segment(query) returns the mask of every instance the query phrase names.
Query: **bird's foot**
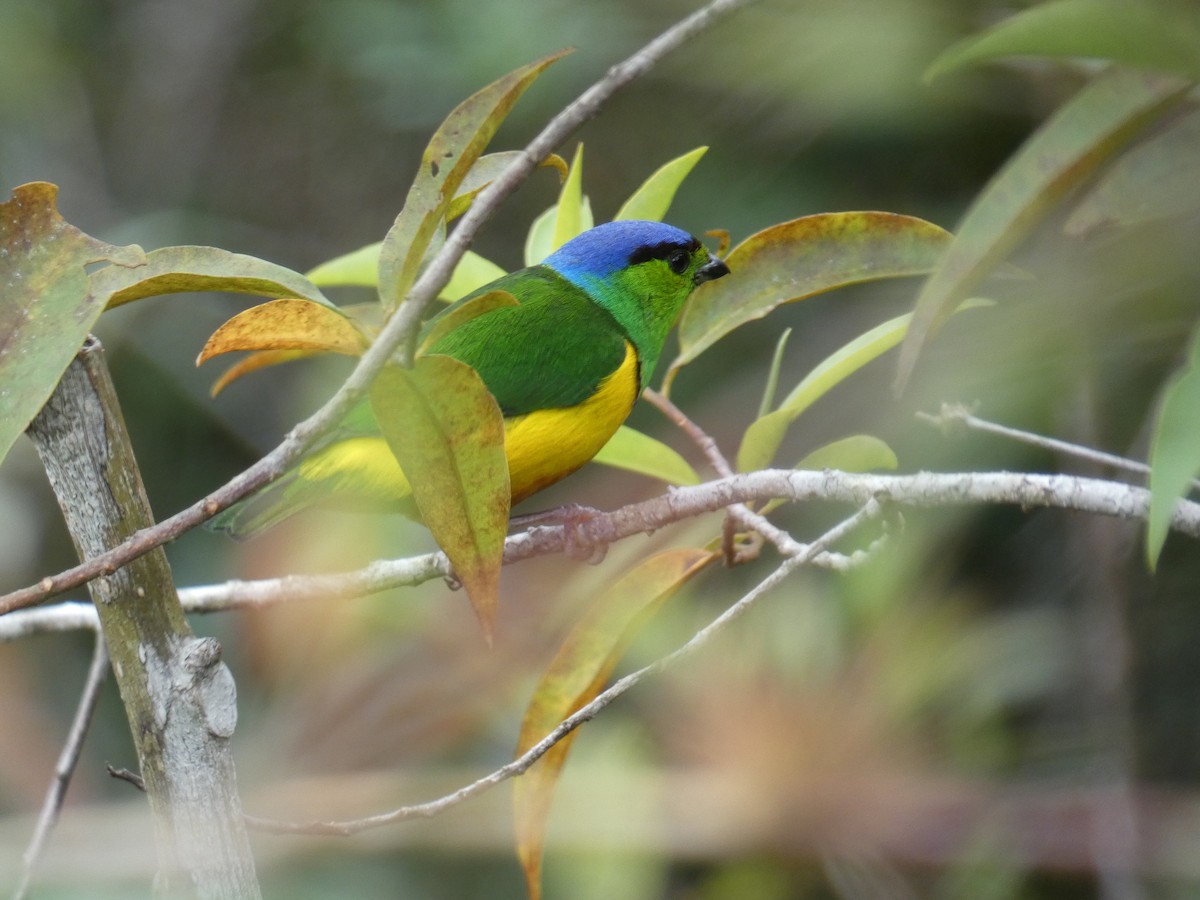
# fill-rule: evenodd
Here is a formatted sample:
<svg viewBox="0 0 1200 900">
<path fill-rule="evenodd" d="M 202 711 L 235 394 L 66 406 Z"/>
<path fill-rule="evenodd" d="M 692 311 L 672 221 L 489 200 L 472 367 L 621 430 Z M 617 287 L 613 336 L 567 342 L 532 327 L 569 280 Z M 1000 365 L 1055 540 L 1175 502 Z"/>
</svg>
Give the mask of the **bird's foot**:
<svg viewBox="0 0 1200 900">
<path fill-rule="evenodd" d="M 568 504 L 556 508 L 514 517 L 510 521 L 510 525 L 522 528 L 551 525 L 557 525 L 562 528 L 564 539 L 564 552 L 573 558 L 583 560 L 590 564 L 597 564 L 605 558 L 608 547 L 607 543 L 594 541 L 586 535 L 584 526 L 591 520 L 603 514 L 601 510 L 579 504 Z"/>
</svg>

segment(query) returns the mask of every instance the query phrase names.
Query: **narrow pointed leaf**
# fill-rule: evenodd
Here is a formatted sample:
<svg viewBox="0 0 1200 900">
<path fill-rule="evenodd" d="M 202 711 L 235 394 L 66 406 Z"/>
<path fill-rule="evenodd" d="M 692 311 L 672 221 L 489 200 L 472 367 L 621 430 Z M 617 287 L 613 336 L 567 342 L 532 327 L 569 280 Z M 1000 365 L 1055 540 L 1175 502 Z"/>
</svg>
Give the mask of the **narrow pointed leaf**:
<svg viewBox="0 0 1200 900">
<path fill-rule="evenodd" d="M 666 163 L 651 175 L 625 202 L 615 216 L 613 220 L 637 220 L 662 221 L 668 210 L 680 185 L 707 151 L 708 147 L 702 146 Z"/>
<path fill-rule="evenodd" d="M 747 429 L 740 446 L 737 459 L 739 470 L 744 472 L 758 470 L 770 465 L 791 423 L 817 400 L 846 378 L 902 341 L 912 321 L 911 313 L 884 322 L 851 341 L 819 363 L 792 391 L 781 403 L 778 409 L 758 419 Z M 983 300 L 969 300 L 961 305 L 962 310 L 990 304 Z"/>
<path fill-rule="evenodd" d="M 898 460 L 894 452 L 887 443 L 874 436 L 861 434 L 851 436 L 828 443 L 812 451 L 797 463 L 795 469 L 808 470 L 834 469 L 846 472 L 866 472 L 882 470 L 895 470 L 898 466 Z"/>
<path fill-rule="evenodd" d="M 307 300 L 279 299 L 244 310 L 225 322 L 209 338 L 197 359 L 197 366 L 215 356 L 232 351 L 251 350 L 302 350 L 360 355 L 370 342 L 354 323 L 335 307 L 328 307 Z"/>
<path fill-rule="evenodd" d="M 917 275 L 930 271 L 951 241 L 951 235 L 934 224 L 913 217 L 883 212 L 864 211 L 812 215 L 777 225 L 754 234 L 732 250 L 726 259 L 733 275 L 700 285 L 687 303 L 679 325 L 680 355 L 670 364 L 673 370 L 685 365 L 725 335 L 741 325 L 763 317 L 782 304 L 803 299 L 847 285 L 886 278 Z"/>
<path fill-rule="evenodd" d="M 420 356 L 411 370 L 393 366 L 384 369 L 370 391 L 371 408 L 386 439 L 408 479 L 422 519 L 454 567 L 455 574 L 465 588 L 489 644 L 494 631 L 499 580 L 510 505 L 510 490 L 504 446 L 504 424 L 498 405 L 472 368 L 445 355 Z"/>
<path fill-rule="evenodd" d="M 562 187 L 556 208 L 550 252 L 555 250 L 590 227 L 592 223 L 584 221 L 584 199 L 582 191 L 583 143 L 579 143 L 567 177 Z"/>
<path fill-rule="evenodd" d="M 791 328 L 786 328 L 782 333 L 777 341 L 760 404 L 758 415 L 760 418 L 768 413 L 774 405 L 776 392 L 778 387 L 779 375 L 786 346 L 792 330 Z"/>
<path fill-rule="evenodd" d="M 332 308 L 332 304 L 311 281 L 294 271 L 255 257 L 206 246 L 175 246 L 153 250 L 146 254 L 146 265 L 135 270 L 111 265 L 91 274 L 93 290 L 98 296 L 106 295 L 108 309 L 143 298 L 174 293 L 218 291 L 262 296 L 301 299 Z"/>
<path fill-rule="evenodd" d="M 388 311 L 394 310 L 411 288 L 428 245 L 439 225 L 443 222 L 461 183 L 517 100 L 544 69 L 565 55 L 560 52 L 515 70 L 474 94 L 457 107 L 438 128 L 426 149 L 404 206 L 384 240 L 379 261 L 379 284 L 381 301 Z"/>
<path fill-rule="evenodd" d="M 1146 546 L 1148 562 L 1152 570 L 1155 566 L 1170 528 L 1170 521 L 1177 501 L 1189 492 L 1192 480 L 1200 473 L 1200 328 L 1193 336 L 1188 359 L 1184 367 L 1173 376 L 1164 392 L 1156 418 L 1151 448 L 1150 501 Z"/>
<path fill-rule="evenodd" d="M 143 266 L 146 256 L 138 246 L 117 247 L 95 239 L 66 222 L 56 210 L 57 185 L 38 181 L 15 188 L 10 199 L 0 205 L 0 460 L 4 456 L 47 400 L 105 306 L 108 295 L 92 291 L 85 265 L 105 259 L 118 266 Z"/>
<path fill-rule="evenodd" d="M 627 426 L 622 426 L 594 458 L 595 462 L 655 478 L 674 485 L 694 485 L 700 483 L 700 477 L 687 461 L 671 447 Z"/>
<path fill-rule="evenodd" d="M 900 353 L 896 387 L 902 389 L 912 371 L 924 343 L 962 299 L 1042 220 L 1068 190 L 1080 184 L 1133 138 L 1183 98 L 1188 85 L 1177 79 L 1126 70 L 1111 70 L 1096 78 L 1045 122 L 992 179 L 967 212 L 951 245 L 917 297 L 914 321 Z"/>
<path fill-rule="evenodd" d="M 662 552 L 642 562 L 606 591 L 569 633 L 536 688 L 522 724 L 516 752 L 518 757 L 543 739 L 565 718 L 595 697 L 611 674 L 628 643 L 646 621 L 680 586 L 720 555 L 709 551 L 688 548 Z M 557 743 L 514 783 L 514 812 L 518 855 L 525 873 L 531 900 L 541 898 L 541 869 L 546 821 L 557 782 L 576 732 Z"/>
<path fill-rule="evenodd" d="M 233 382 L 246 375 L 265 368 L 317 355 L 321 351 L 288 349 L 256 351 L 229 367 L 213 384 L 210 389 L 210 396 L 214 398 Z"/>
<path fill-rule="evenodd" d="M 1019 56 L 1079 57 L 1105 59 L 1133 66 L 1183 75 L 1195 79 L 1200 78 L 1200 18 L 1194 4 L 1167 0 L 1059 0 L 1030 8 L 950 47 L 931 64 L 924 77 L 928 81 L 965 66 L 1002 57 Z"/>
</svg>

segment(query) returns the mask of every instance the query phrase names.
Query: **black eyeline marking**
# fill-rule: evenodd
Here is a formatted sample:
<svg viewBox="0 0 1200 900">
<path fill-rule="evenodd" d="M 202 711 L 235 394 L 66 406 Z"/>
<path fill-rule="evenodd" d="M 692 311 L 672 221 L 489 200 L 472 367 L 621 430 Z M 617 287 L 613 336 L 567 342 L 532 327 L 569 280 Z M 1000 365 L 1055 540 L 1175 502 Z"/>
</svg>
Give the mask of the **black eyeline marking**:
<svg viewBox="0 0 1200 900">
<path fill-rule="evenodd" d="M 670 241 L 647 245 L 643 245 L 634 250 L 629 257 L 628 264 L 632 266 L 654 259 L 665 259 L 673 252 L 679 249 L 683 249 L 691 253 L 700 247 L 700 241 L 693 237 L 689 242 L 685 243 Z"/>
</svg>

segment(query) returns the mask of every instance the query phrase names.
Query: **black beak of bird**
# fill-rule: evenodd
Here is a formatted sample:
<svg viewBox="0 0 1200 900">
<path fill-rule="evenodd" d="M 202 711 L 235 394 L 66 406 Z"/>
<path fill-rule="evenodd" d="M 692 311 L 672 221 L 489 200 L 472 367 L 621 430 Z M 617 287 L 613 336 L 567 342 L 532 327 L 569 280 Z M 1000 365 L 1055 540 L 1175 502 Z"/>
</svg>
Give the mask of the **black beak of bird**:
<svg viewBox="0 0 1200 900">
<path fill-rule="evenodd" d="M 704 282 L 716 279 L 731 273 L 730 269 L 724 261 L 714 256 L 710 256 L 709 260 L 696 271 L 694 277 L 694 284 L 698 285 Z"/>
</svg>

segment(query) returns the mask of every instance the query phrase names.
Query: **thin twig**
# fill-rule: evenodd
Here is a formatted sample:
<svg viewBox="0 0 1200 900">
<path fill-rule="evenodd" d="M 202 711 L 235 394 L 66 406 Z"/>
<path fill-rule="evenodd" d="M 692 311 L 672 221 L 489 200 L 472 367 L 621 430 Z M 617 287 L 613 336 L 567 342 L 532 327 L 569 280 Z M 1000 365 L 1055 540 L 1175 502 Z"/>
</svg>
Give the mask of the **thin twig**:
<svg viewBox="0 0 1200 900">
<path fill-rule="evenodd" d="M 880 513 L 880 504 L 872 497 L 862 508 L 808 545 L 806 553 L 786 558 L 779 567 L 682 645 L 654 662 L 623 677 L 563 721 L 544 738 L 515 760 L 468 785 L 430 802 L 402 807 L 377 815 L 352 820 L 294 823 L 247 816 L 247 826 L 253 829 L 280 834 L 318 834 L 349 835 L 415 818 L 433 817 L 482 793 L 502 782 L 525 772 L 553 746 L 585 722 L 595 718 L 603 709 L 644 680 L 669 668 L 702 648 L 750 609 L 763 596 L 787 578 L 793 571 L 806 563 L 837 541 Z"/>
<path fill-rule="evenodd" d="M 111 573 L 136 558 L 190 530 L 286 471 L 319 437 L 335 426 L 366 393 L 371 382 L 419 322 L 422 312 L 442 288 L 476 234 L 501 203 L 560 142 L 597 112 L 612 95 L 707 28 L 753 0 L 716 0 L 677 23 L 607 73 L 553 119 L 513 162 L 477 197 L 413 287 L 407 297 L 337 391 L 317 412 L 294 427 L 276 448 L 216 491 L 158 524 L 139 531 L 110 550 L 25 588 L 0 596 L 0 614 L 34 604 L 100 576 Z"/>
<path fill-rule="evenodd" d="M 941 427 L 960 425 L 974 430 L 1007 438 L 1021 443 L 1139 475 L 1148 476 L 1151 470 L 1150 466 L 1143 462 L 1081 445 L 996 423 L 977 417 L 965 405 L 944 403 L 938 415 L 921 412 L 917 412 L 917 418 L 930 424 Z M 1192 486 L 1200 490 L 1200 481 L 1192 481 Z"/>
<path fill-rule="evenodd" d="M 145 781 L 142 776 L 125 768 L 118 768 L 110 764 L 106 764 L 106 771 L 112 778 L 127 782 L 143 793 L 146 791 Z"/>
<path fill-rule="evenodd" d="M 109 659 L 103 634 L 97 631 L 92 659 L 82 690 L 74 718 L 56 765 L 54 775 L 49 786 L 32 836 L 23 858 L 23 871 L 21 880 L 13 895 L 13 900 L 23 900 L 27 895 L 50 834 L 57 820 L 95 710 L 99 695 L 109 669 Z"/>
<path fill-rule="evenodd" d="M 750 554 L 736 554 L 733 545 L 735 537 L 733 523 L 768 540 L 785 556 L 795 556 L 807 552 L 807 546 L 795 540 L 792 536 L 743 502 L 727 508 L 728 515 L 723 526 L 723 541 L 727 565 L 748 561 L 757 555 L 757 548 Z M 699 447 L 720 477 L 731 477 L 734 472 L 715 439 L 667 397 L 648 387 L 643 392 L 643 397 L 665 415 Z M 814 559 L 812 563 L 843 571 L 852 567 L 851 557 L 826 551 L 820 560 Z"/>
</svg>

